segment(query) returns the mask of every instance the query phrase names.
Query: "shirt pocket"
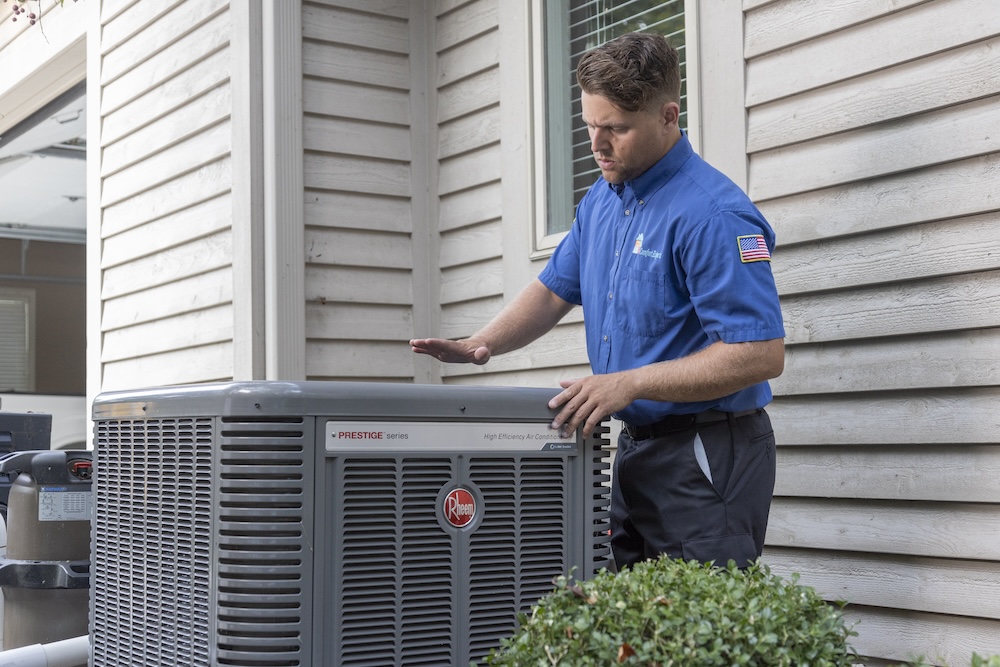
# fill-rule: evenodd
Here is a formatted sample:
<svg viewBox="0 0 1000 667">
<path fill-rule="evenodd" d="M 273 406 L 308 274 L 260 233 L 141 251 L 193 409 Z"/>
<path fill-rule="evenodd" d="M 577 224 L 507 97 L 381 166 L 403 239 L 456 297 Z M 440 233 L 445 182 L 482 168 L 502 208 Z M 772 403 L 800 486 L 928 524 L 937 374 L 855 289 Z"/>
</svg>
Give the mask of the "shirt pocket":
<svg viewBox="0 0 1000 667">
<path fill-rule="evenodd" d="M 616 322 L 620 330 L 633 335 L 648 337 L 662 336 L 666 332 L 667 326 L 665 308 L 666 278 L 664 274 L 625 267 L 618 289 L 618 294 L 614 296 L 616 303 Z"/>
</svg>

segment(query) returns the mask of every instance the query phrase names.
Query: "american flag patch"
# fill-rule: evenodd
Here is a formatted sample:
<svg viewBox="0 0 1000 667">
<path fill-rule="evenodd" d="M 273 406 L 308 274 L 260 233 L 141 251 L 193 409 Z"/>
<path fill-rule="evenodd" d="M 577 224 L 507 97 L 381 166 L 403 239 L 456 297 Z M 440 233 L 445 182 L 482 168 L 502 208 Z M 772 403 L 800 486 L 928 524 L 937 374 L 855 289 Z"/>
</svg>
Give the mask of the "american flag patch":
<svg viewBox="0 0 1000 667">
<path fill-rule="evenodd" d="M 763 235 L 758 234 L 756 235 L 746 235 L 737 237 L 740 256 L 742 262 L 747 263 L 761 261 L 771 261 L 771 257 Z"/>
</svg>

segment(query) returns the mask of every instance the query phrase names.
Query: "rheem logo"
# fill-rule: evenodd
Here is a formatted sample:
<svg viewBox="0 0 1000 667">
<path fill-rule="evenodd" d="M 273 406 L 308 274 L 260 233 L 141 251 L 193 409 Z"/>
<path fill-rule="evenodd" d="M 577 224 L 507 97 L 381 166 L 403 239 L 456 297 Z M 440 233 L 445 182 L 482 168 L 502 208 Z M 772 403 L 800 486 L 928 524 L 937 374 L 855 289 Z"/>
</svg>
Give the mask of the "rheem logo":
<svg viewBox="0 0 1000 667">
<path fill-rule="evenodd" d="M 448 493 L 443 502 L 443 513 L 446 521 L 451 525 L 458 528 L 468 525 L 475 518 L 476 510 L 475 499 L 467 489 L 461 488 L 457 488 Z"/>
</svg>

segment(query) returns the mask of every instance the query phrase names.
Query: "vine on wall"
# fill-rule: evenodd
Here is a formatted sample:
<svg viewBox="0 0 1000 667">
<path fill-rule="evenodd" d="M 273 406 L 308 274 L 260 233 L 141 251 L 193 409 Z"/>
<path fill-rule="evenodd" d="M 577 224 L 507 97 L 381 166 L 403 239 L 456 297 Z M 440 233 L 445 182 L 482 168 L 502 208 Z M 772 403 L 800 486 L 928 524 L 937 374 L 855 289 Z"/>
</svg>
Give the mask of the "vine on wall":
<svg viewBox="0 0 1000 667">
<path fill-rule="evenodd" d="M 11 13 L 11 21 L 16 22 L 20 19 L 28 21 L 31 26 L 41 21 L 41 12 L 39 4 L 40 0 L 1 0 L 4 5 L 9 4 Z M 57 0 L 60 6 L 64 5 L 65 0 Z"/>
</svg>

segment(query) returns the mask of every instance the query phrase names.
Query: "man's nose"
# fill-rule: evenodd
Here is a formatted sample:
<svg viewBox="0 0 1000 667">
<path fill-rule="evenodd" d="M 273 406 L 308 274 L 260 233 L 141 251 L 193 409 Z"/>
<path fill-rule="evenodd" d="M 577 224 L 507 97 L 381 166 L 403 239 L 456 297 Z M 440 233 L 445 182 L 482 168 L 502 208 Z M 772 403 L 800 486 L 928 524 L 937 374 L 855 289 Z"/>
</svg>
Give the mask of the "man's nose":
<svg viewBox="0 0 1000 667">
<path fill-rule="evenodd" d="M 590 139 L 591 137 L 591 149 L 593 153 L 603 152 L 609 145 L 607 138 L 607 132 L 602 129 L 595 129 L 591 131 Z"/>
</svg>

